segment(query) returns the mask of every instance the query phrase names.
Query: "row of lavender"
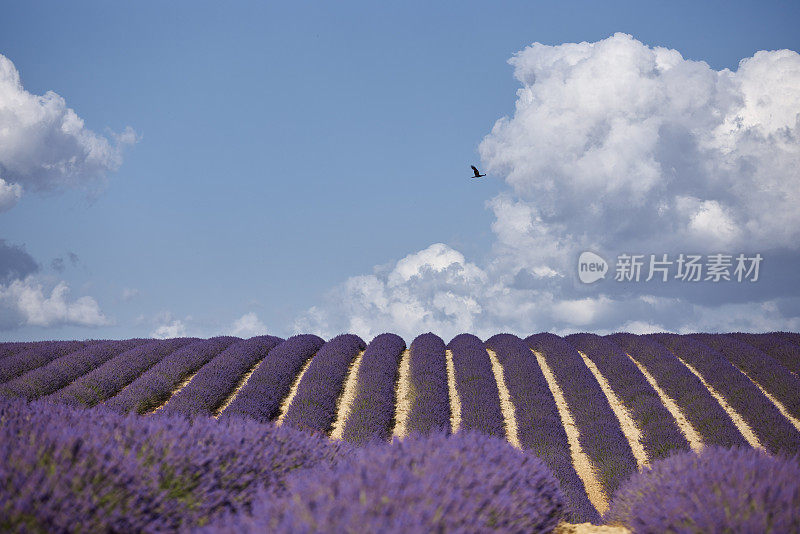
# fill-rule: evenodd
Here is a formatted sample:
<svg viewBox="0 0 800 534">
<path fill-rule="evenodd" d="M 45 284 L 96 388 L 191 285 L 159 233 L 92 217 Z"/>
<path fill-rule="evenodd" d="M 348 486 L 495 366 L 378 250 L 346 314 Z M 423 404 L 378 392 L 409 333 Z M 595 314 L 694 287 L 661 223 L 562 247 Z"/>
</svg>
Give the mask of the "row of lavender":
<svg viewBox="0 0 800 534">
<path fill-rule="evenodd" d="M 459 335 L 447 345 L 434 334 L 423 334 L 411 343 L 409 373 L 411 407 L 406 425 L 410 434 L 452 430 L 447 378 L 447 350 L 451 353 L 456 388 L 461 404 L 461 428 L 503 437 L 506 431 L 499 404 L 499 394 L 486 348 L 494 351 L 503 367 L 523 448 L 535 451 L 555 474 L 568 497 L 573 521 L 593 521 L 598 518 L 569 459 L 569 446 L 555 402 L 534 356 L 542 357 L 555 376 L 579 431 L 580 444 L 597 470 L 604 492 L 610 496 L 637 467 L 633 452 L 600 386 L 583 361 L 584 356 L 594 363 L 639 426 L 646 455 L 652 461 L 690 447 L 651 386 L 635 366 L 643 366 L 676 403 L 706 444 L 747 445 L 745 439 L 699 378 L 688 369 L 689 364 L 751 425 L 762 445 L 773 453 L 800 451 L 800 435 L 759 389 L 763 388 L 797 417 L 800 382 L 792 369 L 800 352 L 793 334 L 754 335 L 636 336 L 624 333 L 603 337 L 583 333 L 565 338 L 543 333 L 523 340 L 506 334 L 493 337 L 485 343 L 468 334 Z M 393 427 L 398 363 L 406 344 L 394 334 L 383 334 L 367 346 L 358 336 L 342 335 L 326 343 L 316 336 L 302 335 L 284 340 L 266 335 L 246 340 L 231 338 L 38 343 L 22 347 L 0 346 L 0 393 L 27 399 L 45 398 L 89 407 L 101 403 L 118 412 L 147 413 L 163 405 L 162 414 L 218 415 L 247 375 L 253 373 L 222 414 L 226 417 L 247 416 L 263 421 L 273 421 L 302 367 L 308 365 L 283 422 L 329 434 L 348 370 L 359 353 L 363 352 L 355 397 L 344 430 L 344 438 L 355 443 L 389 439 Z M 176 387 L 191 376 L 188 385 L 172 396 Z"/>
</svg>

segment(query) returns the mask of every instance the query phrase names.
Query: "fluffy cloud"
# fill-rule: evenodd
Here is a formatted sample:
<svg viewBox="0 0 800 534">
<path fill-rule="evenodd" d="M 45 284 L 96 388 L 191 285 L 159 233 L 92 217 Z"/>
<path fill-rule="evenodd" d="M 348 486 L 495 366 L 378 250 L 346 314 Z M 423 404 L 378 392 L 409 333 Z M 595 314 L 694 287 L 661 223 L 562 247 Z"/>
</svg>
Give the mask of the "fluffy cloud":
<svg viewBox="0 0 800 534">
<path fill-rule="evenodd" d="M 0 238 L 0 284 L 7 284 L 16 279 L 21 279 L 37 271 L 39 267 L 36 261 L 26 252 L 23 246 L 7 244 L 6 240 Z"/>
<path fill-rule="evenodd" d="M 491 174 L 503 176 L 509 188 L 486 202 L 496 218 L 491 227 L 496 237 L 491 252 L 480 263 L 469 262 L 457 251 L 440 243 L 405 257 L 389 268 L 348 279 L 297 320 L 294 329 L 331 335 L 346 330 L 368 337 L 385 330 L 409 337 L 430 330 L 447 337 L 466 330 L 483 336 L 503 331 L 525 334 L 545 330 L 566 333 L 577 331 L 687 331 L 758 330 L 800 327 L 799 289 L 784 288 L 782 293 L 760 281 L 759 291 L 742 287 L 734 290 L 670 283 L 665 294 L 653 295 L 654 286 L 626 286 L 609 281 L 583 287 L 576 281 L 575 264 L 581 250 L 596 250 L 611 259 L 621 252 L 661 253 L 776 252 L 800 261 L 800 128 L 800 54 L 786 50 L 759 53 L 740 62 L 737 70 L 715 70 L 703 62 L 684 59 L 677 50 L 647 46 L 623 33 L 601 41 L 550 46 L 534 43 L 509 60 L 520 84 L 514 115 L 498 120 L 479 148 L 483 164 Z"/>
<path fill-rule="evenodd" d="M 14 207 L 22 195 L 22 187 L 18 184 L 6 182 L 4 179 L 0 178 L 0 212 L 6 211 Z"/>
<path fill-rule="evenodd" d="M 21 326 L 38 326 L 43 327 L 72 325 L 96 327 L 110 324 L 109 320 L 102 313 L 97 302 L 89 296 L 84 296 L 74 300 L 69 300 L 70 287 L 63 281 L 57 283 L 48 293 L 41 282 L 30 276 L 22 280 L 14 280 L 7 285 L 0 285 L 0 328 L 9 329 Z"/>
<path fill-rule="evenodd" d="M 267 331 L 266 325 L 260 321 L 260 320 L 254 312 L 250 312 L 245 314 L 234 322 L 230 329 L 230 335 L 247 338 L 259 335 L 264 335 Z"/>
<path fill-rule="evenodd" d="M 89 185 L 102 181 L 108 172 L 117 169 L 121 163 L 123 146 L 136 142 L 136 134 L 128 127 L 120 134 L 112 134 L 110 140 L 86 128 L 83 121 L 66 103 L 64 99 L 51 90 L 42 95 L 33 95 L 23 88 L 18 71 L 9 59 L 0 54 L 0 211 L 11 208 L 21 197 L 23 190 L 41 191 Z"/>
<path fill-rule="evenodd" d="M 182 320 L 178 319 L 174 319 L 157 327 L 151 334 L 152 338 L 163 339 L 187 336 L 186 335 L 186 326 Z"/>
</svg>

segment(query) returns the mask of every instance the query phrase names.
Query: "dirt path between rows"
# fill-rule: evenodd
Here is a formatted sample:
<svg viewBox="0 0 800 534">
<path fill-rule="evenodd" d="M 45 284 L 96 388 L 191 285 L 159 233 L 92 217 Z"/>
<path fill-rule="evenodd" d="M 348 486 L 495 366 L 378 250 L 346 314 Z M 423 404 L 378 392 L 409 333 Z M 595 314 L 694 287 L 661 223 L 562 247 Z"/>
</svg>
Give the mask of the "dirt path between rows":
<svg viewBox="0 0 800 534">
<path fill-rule="evenodd" d="M 407 435 L 407 420 L 411 409 L 412 395 L 410 380 L 410 350 L 406 349 L 403 353 L 400 362 L 398 372 L 398 378 L 396 387 L 395 423 L 392 435 L 402 439 Z"/>
<path fill-rule="evenodd" d="M 351 363 L 344 386 L 342 393 L 337 404 L 337 415 L 333 423 L 330 439 L 339 440 L 343 439 L 343 433 L 347 418 L 351 410 L 351 407 L 357 392 L 357 386 L 358 374 L 365 351 L 361 351 Z"/>
<path fill-rule="evenodd" d="M 297 393 L 298 387 L 303 376 L 310 366 L 313 359 L 313 355 L 305 363 L 292 384 L 290 391 L 286 398 L 282 401 L 279 412 L 279 416 L 274 423 L 279 426 L 282 424 L 284 419 L 293 400 Z"/>
<path fill-rule="evenodd" d="M 458 432 L 461 422 L 461 404 L 459 395 L 456 387 L 455 372 L 452 351 L 446 349 L 446 361 L 449 397 L 451 412 L 450 423 L 451 421 L 451 432 L 454 434 Z"/>
<path fill-rule="evenodd" d="M 503 369 L 495 352 L 491 350 L 487 349 L 491 364 L 493 373 L 498 387 L 501 411 L 504 419 L 507 439 L 511 445 L 518 449 L 522 449 L 518 436 L 518 429 L 515 414 L 515 409 L 511 399 L 510 393 L 505 382 Z"/>
</svg>

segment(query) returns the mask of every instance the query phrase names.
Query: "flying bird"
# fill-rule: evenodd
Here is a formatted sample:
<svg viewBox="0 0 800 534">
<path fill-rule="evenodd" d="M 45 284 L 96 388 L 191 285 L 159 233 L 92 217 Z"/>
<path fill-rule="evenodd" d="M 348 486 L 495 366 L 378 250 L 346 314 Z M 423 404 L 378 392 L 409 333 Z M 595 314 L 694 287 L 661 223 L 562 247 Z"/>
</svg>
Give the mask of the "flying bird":
<svg viewBox="0 0 800 534">
<path fill-rule="evenodd" d="M 486 176 L 486 174 L 480 174 L 480 171 L 473 165 L 471 165 L 471 167 L 474 173 L 474 176 L 471 178 L 478 178 Z"/>
</svg>

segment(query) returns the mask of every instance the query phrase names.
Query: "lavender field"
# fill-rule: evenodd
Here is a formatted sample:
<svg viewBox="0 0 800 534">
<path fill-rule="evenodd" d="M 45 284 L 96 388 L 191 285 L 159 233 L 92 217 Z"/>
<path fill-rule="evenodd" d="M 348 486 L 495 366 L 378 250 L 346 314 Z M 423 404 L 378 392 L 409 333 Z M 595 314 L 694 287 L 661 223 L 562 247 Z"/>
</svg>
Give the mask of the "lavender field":
<svg viewBox="0 0 800 534">
<path fill-rule="evenodd" d="M 315 336 L 103 341 L 64 341 L 0 344 L 0 530 L 18 532 L 508 532 L 591 531 L 591 524 L 638 532 L 800 532 L 800 336 L 789 334 L 579 334 L 562 337 L 545 333 L 523 338 L 501 333 L 485 340 L 464 333 L 447 342 L 428 332 L 408 343 L 392 333 L 368 341 L 348 333 L 326 341 Z"/>
</svg>

